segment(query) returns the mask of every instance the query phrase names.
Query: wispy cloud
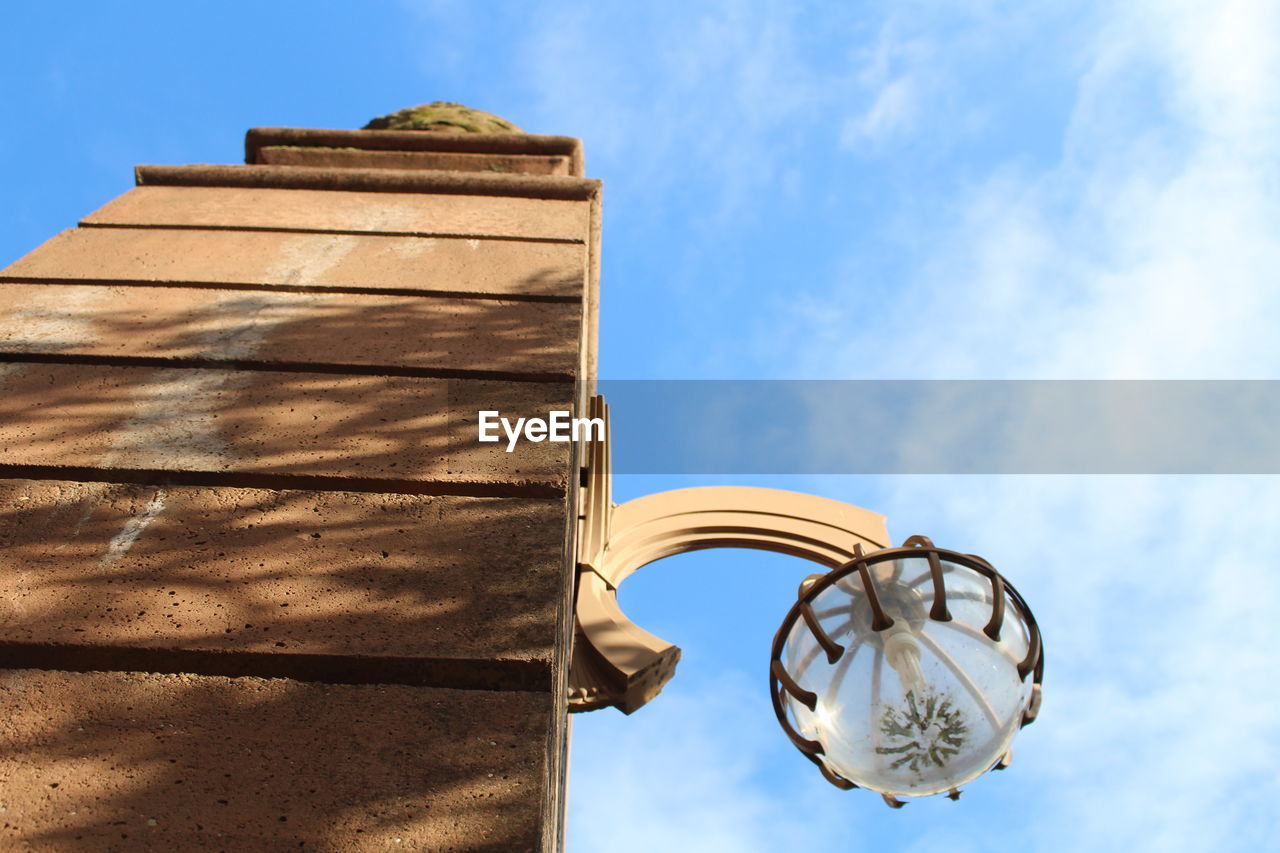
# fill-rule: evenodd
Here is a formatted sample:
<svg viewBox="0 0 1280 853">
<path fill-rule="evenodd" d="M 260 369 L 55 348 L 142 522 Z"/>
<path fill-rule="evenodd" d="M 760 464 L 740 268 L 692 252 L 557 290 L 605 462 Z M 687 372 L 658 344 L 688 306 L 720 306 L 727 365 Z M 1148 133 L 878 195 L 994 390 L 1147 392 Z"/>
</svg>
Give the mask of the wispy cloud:
<svg viewBox="0 0 1280 853">
<path fill-rule="evenodd" d="M 1280 303 L 1273 281 L 1280 255 L 1275 231 L 1280 209 L 1274 143 L 1279 105 L 1274 6 L 1259 3 L 1110 5 L 1084 49 L 1075 94 L 1056 159 L 1038 167 L 1019 161 L 997 162 L 945 207 L 946 215 L 901 223 L 916 245 L 931 246 L 888 297 L 904 310 L 855 333 L 846 349 L 847 324 L 809 349 L 809 366 L 896 376 L 1235 378 L 1276 376 L 1280 352 L 1269 330 Z M 884 507 L 901 535 L 919 526 L 943 532 L 994 560 L 1030 599 L 1045 630 L 1049 665 L 1042 721 L 1022 736 L 1018 760 L 1034 781 L 1010 830 L 1030 833 L 1034 850 L 1096 846 L 1178 850 L 1250 849 L 1266 846 L 1278 827 L 1266 803 L 1277 795 L 1272 768 L 1280 756 L 1280 688 L 1265 673 L 1280 648 L 1280 630 L 1270 615 L 1280 604 L 1280 583 L 1268 569 L 1280 552 L 1274 520 L 1280 510 L 1280 486 L 1268 478 L 1110 478 L 909 478 L 893 481 Z M 840 313 L 828 311 L 821 319 L 840 327 Z"/>
<path fill-rule="evenodd" d="M 940 544 L 948 540 L 979 551 L 1004 571 L 1032 604 L 1045 635 L 1047 658 L 1045 703 L 1040 720 L 1019 737 L 1014 769 L 1026 783 L 1021 808 L 1007 819 L 1008 831 L 1041 837 L 1032 849 L 1071 849 L 1103 843 L 1111 849 L 1217 850 L 1263 848 L 1277 824 L 1265 803 L 1276 795 L 1273 767 L 1280 758 L 1280 684 L 1267 676 L 1280 645 L 1280 630 L 1270 616 L 1280 604 L 1280 580 L 1269 569 L 1280 550 L 1280 535 L 1272 520 L 1280 503 L 1280 485 L 1271 478 L 929 478 L 896 479 L 884 506 L 899 537 L 926 523 Z"/>
<path fill-rule="evenodd" d="M 831 134 L 831 108 L 852 85 L 854 69 L 843 63 L 825 70 L 807 59 L 812 34 L 804 25 L 805 6 L 797 3 L 763 4 L 725 1 L 696 5 L 661 3 L 619 9 L 594 5 L 539 15 L 521 56 L 535 90 L 538 107 L 547 122 L 590 140 L 595 165 L 632 204 L 669 202 L 694 183 L 701 203 L 689 206 L 722 221 L 741 215 L 750 192 L 784 183 L 797 140 L 819 128 Z"/>
<path fill-rule="evenodd" d="M 573 736 L 574 759 L 568 847 L 574 850 L 619 853 L 687 850 L 702 853 L 746 853 L 815 848 L 825 833 L 773 793 L 781 783 L 812 790 L 817 785 L 802 772 L 787 780 L 761 775 L 775 745 L 759 737 L 762 727 L 777 726 L 756 682 L 741 673 L 727 672 L 703 685 L 698 699 L 674 691 L 627 719 L 610 709 L 577 719 Z"/>
<path fill-rule="evenodd" d="M 725 291 L 742 286 L 761 327 L 718 342 L 733 359 L 801 378 L 1275 378 L 1280 365 L 1277 343 L 1280 187 L 1274 140 L 1280 139 L 1280 12 L 1267 0 L 1136 0 L 1094 4 L 917 2 L 862 6 L 832 18 L 806 5 L 724 2 L 696 5 L 520 7 L 519 38 L 503 60 L 520 71 L 534 108 L 528 127 L 584 136 L 593 173 L 607 179 L 612 204 L 625 198 L 629 225 L 678 213 L 680 242 L 655 267 L 717 292 L 714 311 L 728 311 Z M 1280 487 L 1265 478 L 901 478 L 877 483 L 896 538 L 916 531 L 992 559 L 1026 595 L 1045 629 L 1048 664 L 1045 712 L 1019 739 L 1013 771 L 979 783 L 951 812 L 925 803 L 848 827 L 858 795 L 838 795 L 811 773 L 771 778 L 776 730 L 742 712 L 757 684 L 709 683 L 696 699 L 671 691 L 634 716 L 582 720 L 575 735 L 570 818 L 571 850 L 689 850 L 868 849 L 895 832 L 879 849 L 1263 849 L 1280 831 L 1274 813 L 1280 695 L 1270 674 L 1280 645 L 1278 580 Z M 788 205 L 813 213 L 776 251 L 791 258 L 787 281 L 769 287 L 718 280 L 710 235 L 741 231 L 766 209 Z M 818 797 L 824 818 L 801 826 L 788 814 Z M 704 304 L 694 326 L 709 339 L 725 331 Z M 860 503 L 861 483 L 824 490 Z M 684 309 L 670 290 L 660 293 L 663 313 Z M 614 257 L 632 237 L 611 234 Z"/>
<path fill-rule="evenodd" d="M 918 116 L 915 87 L 910 78 L 895 78 L 879 86 L 873 101 L 865 112 L 845 120 L 840 141 L 847 147 L 856 149 L 865 144 L 884 144 L 899 132 L 911 128 Z"/>
<path fill-rule="evenodd" d="M 1271 284 L 1280 256 L 1274 225 L 1280 220 L 1280 186 L 1273 144 L 1280 126 L 1280 87 L 1274 7 L 1259 3 L 1181 5 L 1115 4 L 1088 41 L 1055 160 L 1036 168 L 1018 156 L 979 168 L 954 194 L 913 210 L 903 204 L 893 226 L 903 246 L 920 254 L 869 306 L 865 270 L 851 265 L 830 289 L 795 308 L 796 339 L 811 342 L 798 366 L 809 376 L 839 372 L 893 377 L 1236 378 L 1274 376 L 1278 362 L 1267 346 L 1269 319 L 1280 309 L 1280 294 Z M 879 322 L 850 327 L 848 315 L 829 307 L 843 303 L 871 312 Z M 945 39 L 937 35 L 928 60 L 950 68 Z M 916 134 L 945 133 L 945 128 L 919 123 Z M 855 124 L 878 126 L 875 107 Z M 900 79 L 917 79 L 908 61 Z M 1019 117 L 1004 116 L 1015 133 Z M 882 96 L 893 102 L 892 81 Z"/>
<path fill-rule="evenodd" d="M 851 51 L 856 84 L 850 94 L 854 95 L 844 106 L 846 112 L 839 140 L 842 147 L 856 152 L 884 154 L 886 146 L 919 130 L 921 124 L 945 121 L 954 128 L 952 117 L 938 114 L 945 88 L 945 75 L 938 66 L 931 40 L 914 35 L 904 35 L 892 17 L 881 28 L 874 41 L 866 46 L 860 45 Z"/>
</svg>

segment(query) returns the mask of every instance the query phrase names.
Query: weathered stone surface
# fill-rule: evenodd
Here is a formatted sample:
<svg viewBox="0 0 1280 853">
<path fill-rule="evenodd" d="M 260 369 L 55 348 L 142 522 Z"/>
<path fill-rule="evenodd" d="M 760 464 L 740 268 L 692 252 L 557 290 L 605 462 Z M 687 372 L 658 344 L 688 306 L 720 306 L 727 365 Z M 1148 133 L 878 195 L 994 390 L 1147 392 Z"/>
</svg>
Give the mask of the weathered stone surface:
<svg viewBox="0 0 1280 853">
<path fill-rule="evenodd" d="M 141 186 L 121 195 L 82 220 L 88 224 L 198 226 L 291 229 L 555 239 L 582 242 L 589 234 L 590 204 L 584 201 L 486 196 L 322 190 L 181 186 Z"/>
<path fill-rule="evenodd" d="M 539 175 L 409 169 L 363 168 L 342 168 L 249 164 L 242 166 L 199 164 L 177 165 L 157 165 L 139 164 L 134 168 L 137 186 L 235 188 L 271 190 L 330 191 L 393 194 L 480 196 L 585 202 L 596 203 L 601 187 L 600 181 L 570 176 Z"/>
<path fill-rule="evenodd" d="M 452 238 L 259 232 L 253 231 L 82 228 L 64 231 L 0 273 L 11 278 L 131 281 L 177 283 L 191 282 L 409 290 L 441 294 L 581 298 L 584 276 L 584 248 L 580 245 Z"/>
<path fill-rule="evenodd" d="M 516 174 L 570 175 L 570 158 L 562 156 L 401 151 L 365 151 L 357 149 L 279 146 L 265 146 L 258 151 L 258 162 L 270 165 L 288 165 L 342 168 L 373 168 L 476 171 Z"/>
<path fill-rule="evenodd" d="M 0 363 L 0 464 L 82 466 L 100 469 L 151 469 L 378 479 L 404 483 L 443 482 L 533 484 L 562 489 L 568 478 L 569 443 L 521 443 L 513 453 L 504 452 L 505 443 L 478 443 L 475 418 L 480 408 L 498 410 L 508 417 L 545 416 L 550 409 L 570 409 L 573 384 L 430 379 L 408 377 L 61 364 Z"/>
<path fill-rule="evenodd" d="M 445 370 L 455 369 L 572 376 L 577 367 L 581 311 L 579 304 L 362 294 L 303 293 L 146 286 L 52 285 L 0 284 L 0 352 L 79 354 L 176 359 L 221 359 Z"/>
<path fill-rule="evenodd" d="M 0 849 L 188 850 L 555 850 L 563 780 L 566 649 L 571 627 L 565 557 L 570 444 L 524 443 L 512 454 L 476 440 L 477 410 L 494 409 L 513 419 L 571 407 L 572 383 L 519 381 L 593 372 L 600 184 L 582 176 L 581 145 L 568 138 L 385 131 L 345 132 L 268 129 L 249 133 L 247 166 L 138 167 L 139 186 L 0 274 L 0 476 L 41 478 L 0 482 Z M 507 379 L 429 379 L 435 370 L 491 372 Z"/>
<path fill-rule="evenodd" d="M 399 130 L 381 130 L 374 132 L 366 130 L 283 127 L 255 127 L 248 130 L 245 137 L 246 163 L 256 162 L 256 152 L 267 146 L 288 146 L 352 148 L 363 150 L 441 151 L 479 153 L 508 153 L 553 155 L 580 158 L 582 154 L 581 140 L 575 137 L 539 134 L 487 133 L 444 134 Z"/>
<path fill-rule="evenodd" d="M 541 693 L 461 691 L 399 686 L 305 684 L 287 680 L 122 673 L 76 673 L 0 670 L 0 848 L 57 851 L 217 850 L 232 853 L 287 850 L 328 851 L 405 850 L 452 851 L 521 851 L 538 849 L 551 698 Z"/>
<path fill-rule="evenodd" d="M 558 630 L 557 611 L 563 580 L 563 501 L 13 480 L 0 480 L 0 642 L 124 646 L 143 648 L 492 660 L 542 661 L 549 668 Z"/>
</svg>

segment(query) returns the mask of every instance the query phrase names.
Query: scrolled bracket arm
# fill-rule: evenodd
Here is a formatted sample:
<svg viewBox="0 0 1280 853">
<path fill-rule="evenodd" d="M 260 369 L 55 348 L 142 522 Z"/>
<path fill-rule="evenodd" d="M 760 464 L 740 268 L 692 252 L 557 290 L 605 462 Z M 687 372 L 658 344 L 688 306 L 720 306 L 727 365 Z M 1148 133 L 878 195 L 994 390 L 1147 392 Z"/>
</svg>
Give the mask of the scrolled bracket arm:
<svg viewBox="0 0 1280 853">
<path fill-rule="evenodd" d="M 680 655 L 679 648 L 630 622 L 617 603 L 617 589 L 634 571 L 664 557 L 701 549 L 728 547 L 773 551 L 816 562 L 828 570 L 849 562 L 860 548 L 877 551 L 890 545 L 883 516 L 834 500 L 789 491 L 750 487 L 701 487 L 675 490 L 645 496 L 615 507 L 611 500 L 607 404 L 598 396 L 591 399 L 589 415 L 606 420 L 604 440 L 590 442 L 585 452 L 586 476 L 579 492 L 579 543 L 575 633 L 570 675 L 569 710 L 574 713 L 612 706 L 629 714 L 655 697 L 674 674 Z"/>
</svg>

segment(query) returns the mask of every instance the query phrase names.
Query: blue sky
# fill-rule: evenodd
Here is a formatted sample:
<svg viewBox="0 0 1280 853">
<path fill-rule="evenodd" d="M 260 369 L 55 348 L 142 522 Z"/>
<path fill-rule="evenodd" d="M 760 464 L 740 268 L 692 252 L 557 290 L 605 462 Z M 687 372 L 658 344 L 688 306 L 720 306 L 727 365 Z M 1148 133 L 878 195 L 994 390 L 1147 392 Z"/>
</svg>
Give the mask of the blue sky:
<svg viewBox="0 0 1280 853">
<path fill-rule="evenodd" d="M 133 163 L 238 162 L 248 126 L 354 127 L 401 106 L 442 98 L 493 111 L 532 131 L 582 137 L 590 175 L 606 181 L 600 366 L 604 378 L 1280 379 L 1280 348 L 1273 331 L 1279 307 L 1280 13 L 1274 3 L 1184 0 L 1091 2 L 649 3 L 645 4 L 405 2 L 26 4 L 11 11 L 0 85 L 10 120 L 0 142 L 6 227 L 0 234 L 0 263 L 7 263 L 132 185 Z M 1269 477 L 632 477 L 615 483 L 616 500 L 679 486 L 732 482 L 816 492 L 883 512 L 897 541 L 915 532 L 992 560 L 1027 597 L 1046 635 L 1045 709 L 1016 742 L 1014 767 L 971 784 L 959 804 L 933 798 L 892 813 L 873 795 L 839 792 L 821 780 L 778 731 L 765 697 L 766 646 L 808 567 L 778 556 L 726 551 L 671 558 L 630 578 L 620 600 L 637 623 L 685 648 L 680 673 L 659 699 L 629 718 L 608 710 L 575 719 L 568 849 L 594 851 L 1261 849 L 1275 842 L 1280 752 L 1279 607 L 1280 487 Z"/>
</svg>

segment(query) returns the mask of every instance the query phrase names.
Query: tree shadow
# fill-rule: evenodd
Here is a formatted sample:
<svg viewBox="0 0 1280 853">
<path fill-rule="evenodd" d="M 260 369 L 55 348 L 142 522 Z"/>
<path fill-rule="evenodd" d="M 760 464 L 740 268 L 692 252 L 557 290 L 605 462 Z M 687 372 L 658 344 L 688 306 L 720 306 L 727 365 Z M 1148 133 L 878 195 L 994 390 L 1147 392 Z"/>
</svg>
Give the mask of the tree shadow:
<svg viewBox="0 0 1280 853">
<path fill-rule="evenodd" d="M 476 411 L 484 407 L 521 417 L 572 406 L 582 307 L 572 304 L 157 288 L 48 285 L 33 308 L 48 321 L 24 339 L 10 323 L 4 348 L 27 359 L 0 365 L 0 465 L 0 533 L 4 586 L 0 617 L 0 694 L 4 699 L 0 846 L 22 840 L 35 849 L 537 849 L 556 780 L 554 733 L 562 730 L 558 676 L 566 613 L 565 503 L 570 444 L 525 444 L 515 454 L 475 440 Z M 507 379 L 449 377 L 468 366 L 512 376 Z M 209 297 L 165 306 L 162 289 Z M 34 668 L 50 660 L 81 662 L 70 673 Z M 326 372 L 335 365 L 365 365 L 369 373 Z M 426 310 L 435 302 L 458 303 L 453 314 Z M 170 367 L 126 361 L 160 358 Z"/>
</svg>

